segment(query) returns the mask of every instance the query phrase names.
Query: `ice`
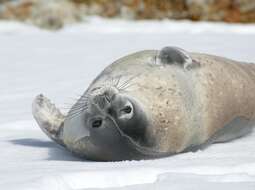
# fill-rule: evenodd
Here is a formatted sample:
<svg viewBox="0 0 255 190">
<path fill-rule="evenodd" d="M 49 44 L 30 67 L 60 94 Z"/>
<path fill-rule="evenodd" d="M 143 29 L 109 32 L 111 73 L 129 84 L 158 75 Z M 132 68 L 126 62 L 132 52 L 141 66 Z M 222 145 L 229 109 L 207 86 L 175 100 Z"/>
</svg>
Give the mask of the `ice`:
<svg viewBox="0 0 255 190">
<path fill-rule="evenodd" d="M 202 151 L 186 153 L 163 159 L 140 161 L 106 162 L 92 162 L 79 159 L 46 137 L 32 118 L 31 109 L 32 100 L 36 95 L 43 93 L 66 112 L 78 96 L 82 94 L 89 84 L 102 70 L 107 65 L 118 58 L 136 51 L 146 49 L 159 49 L 168 45 L 177 46 L 190 51 L 195 51 L 220 55 L 239 60 L 255 62 L 255 25 L 229 25 L 221 23 L 194 23 L 186 21 L 179 22 L 173 21 L 141 21 L 137 22 L 118 20 L 110 20 L 94 17 L 86 20 L 80 24 L 69 26 L 58 32 L 50 32 L 19 23 L 5 22 L 0 22 L 0 134 L 0 146 L 1 150 L 0 163 L 0 189 L 29 189 L 50 190 L 61 189 L 65 190 L 98 188 L 115 189 L 147 189 L 186 189 L 255 189 L 255 134 L 224 144 L 215 144 Z"/>
</svg>

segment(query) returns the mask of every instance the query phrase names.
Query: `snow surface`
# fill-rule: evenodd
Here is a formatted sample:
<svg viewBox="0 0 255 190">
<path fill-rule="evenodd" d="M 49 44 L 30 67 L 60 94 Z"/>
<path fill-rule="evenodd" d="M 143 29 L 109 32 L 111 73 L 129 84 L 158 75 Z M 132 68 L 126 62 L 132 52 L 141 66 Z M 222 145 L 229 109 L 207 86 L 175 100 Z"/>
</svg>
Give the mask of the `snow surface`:
<svg viewBox="0 0 255 190">
<path fill-rule="evenodd" d="M 38 29 L 31 26 L 18 23 L 0 22 L 0 134 L 0 189 L 14 189 L 63 190 L 100 188 L 113 189 L 149 190 L 156 189 L 255 189 L 255 134 L 227 143 L 213 145 L 203 151 L 181 154 L 171 157 L 162 159 L 142 161 L 104 162 L 93 162 L 78 159 L 62 148 L 48 139 L 39 128 L 33 119 L 31 113 L 31 104 L 34 97 L 42 92 L 66 112 L 78 96 L 82 94 L 93 78 L 107 65 L 118 58 L 135 51 L 146 49 L 159 49 L 167 45 L 178 46 L 191 51 L 203 52 L 220 55 L 239 60 L 255 62 L 255 25 L 230 25 L 222 24 L 164 21 L 146 21 L 132 22 L 117 20 L 108 20 L 97 18 L 90 18 L 85 23 L 69 26 L 59 32 L 50 32 Z"/>
</svg>

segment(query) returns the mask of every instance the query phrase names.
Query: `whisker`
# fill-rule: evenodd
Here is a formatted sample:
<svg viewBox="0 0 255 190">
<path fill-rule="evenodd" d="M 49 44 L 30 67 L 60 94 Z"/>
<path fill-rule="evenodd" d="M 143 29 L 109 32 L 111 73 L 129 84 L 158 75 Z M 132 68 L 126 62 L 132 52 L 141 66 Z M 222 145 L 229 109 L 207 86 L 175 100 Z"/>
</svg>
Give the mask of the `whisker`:
<svg viewBox="0 0 255 190">
<path fill-rule="evenodd" d="M 61 110 L 70 110 L 72 108 L 68 107 L 60 107 Z"/>
<path fill-rule="evenodd" d="M 118 87 L 118 86 L 120 82 L 120 80 L 122 76 L 120 75 L 119 74 L 116 84 L 114 85 L 117 89 Z"/>
<path fill-rule="evenodd" d="M 90 93 L 85 93 L 83 94 L 75 94 L 79 97 L 77 98 L 88 98 L 90 95 Z"/>
<path fill-rule="evenodd" d="M 73 108 L 76 108 L 83 107 L 88 105 L 87 101 L 85 102 L 78 102 L 73 105 L 71 105 L 72 109 Z M 71 106 L 70 105 L 66 105 L 69 106 Z"/>
<path fill-rule="evenodd" d="M 79 115 L 79 114 L 83 113 L 84 110 L 83 109 L 75 112 L 70 112 L 68 113 L 68 117 L 71 117 L 75 115 Z"/>
<path fill-rule="evenodd" d="M 133 84 L 129 84 L 119 90 L 124 91 L 125 91 L 132 86 L 134 86 L 138 83 L 131 83 Z"/>
<path fill-rule="evenodd" d="M 74 104 L 70 104 L 66 103 L 64 104 L 68 107 L 65 107 L 62 109 L 69 110 L 67 116 L 67 118 L 71 119 L 78 116 L 83 112 L 88 109 L 88 102 L 91 95 L 91 92 L 87 92 L 81 95 L 79 94 L 75 94 L 79 97 L 75 98 L 71 98 L 77 103 Z"/>
<path fill-rule="evenodd" d="M 109 82 L 110 86 L 114 85 L 116 78 L 112 77 L 111 76 L 110 84 Z"/>
<path fill-rule="evenodd" d="M 77 100 L 86 100 L 90 97 L 87 96 L 82 96 Z"/>
<path fill-rule="evenodd" d="M 138 76 L 134 76 L 130 78 L 123 82 L 119 87 L 121 89 L 127 85 L 136 77 Z"/>
<path fill-rule="evenodd" d="M 78 102 L 72 106 L 72 107 L 76 108 L 74 107 L 80 107 L 84 106 L 88 104 L 87 102 L 79 102 L 78 104 Z"/>
<path fill-rule="evenodd" d="M 71 107 L 70 112 L 74 112 L 82 110 L 87 110 L 89 108 L 87 107 L 81 107 L 79 108 L 74 108 L 76 109 L 72 108 Z"/>
<path fill-rule="evenodd" d="M 122 86 L 123 86 L 131 81 L 132 78 L 130 78 L 128 79 L 121 84 L 120 85 L 119 87 L 122 88 Z"/>
<path fill-rule="evenodd" d="M 73 106 L 75 104 L 69 103 L 62 103 L 66 106 Z"/>
<path fill-rule="evenodd" d="M 79 108 L 88 106 L 88 104 L 87 103 L 83 103 L 81 104 L 76 104 L 73 106 L 71 107 L 73 108 L 76 109 L 74 108 Z"/>
<path fill-rule="evenodd" d="M 81 113 L 87 109 L 84 108 L 76 111 L 75 112 L 71 110 L 68 114 L 67 118 L 68 116 L 68 118 L 72 118 L 77 116 L 81 114 Z"/>
<path fill-rule="evenodd" d="M 79 113 L 77 114 L 72 114 L 74 115 L 70 114 L 72 115 L 69 114 L 67 117 L 68 119 L 72 119 L 79 116 L 81 114 Z"/>
<path fill-rule="evenodd" d="M 73 110 L 71 109 L 69 113 L 72 114 L 78 113 L 83 111 L 87 109 L 85 106 L 84 108 L 76 109 L 78 110 Z"/>
</svg>

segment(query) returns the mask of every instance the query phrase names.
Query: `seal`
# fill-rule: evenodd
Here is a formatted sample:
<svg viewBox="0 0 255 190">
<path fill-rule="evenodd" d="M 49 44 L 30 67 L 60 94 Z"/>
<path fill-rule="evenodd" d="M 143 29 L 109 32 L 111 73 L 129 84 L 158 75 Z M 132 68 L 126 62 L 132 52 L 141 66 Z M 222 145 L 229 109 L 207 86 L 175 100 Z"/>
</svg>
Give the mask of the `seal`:
<svg viewBox="0 0 255 190">
<path fill-rule="evenodd" d="M 254 123 L 255 111 L 255 64 L 240 62 L 217 56 L 205 54 L 188 52 L 180 48 L 174 47 L 166 47 L 160 50 L 148 50 L 137 52 L 119 59 L 103 70 L 69 111 L 67 115 L 63 115 L 47 98 L 42 95 L 37 96 L 32 104 L 33 115 L 41 128 L 52 140 L 65 147 L 76 155 L 91 160 L 108 161 L 153 159 L 172 155 L 183 152 L 202 149 L 213 143 L 226 142 L 244 136 L 252 131 L 252 127 Z"/>
</svg>

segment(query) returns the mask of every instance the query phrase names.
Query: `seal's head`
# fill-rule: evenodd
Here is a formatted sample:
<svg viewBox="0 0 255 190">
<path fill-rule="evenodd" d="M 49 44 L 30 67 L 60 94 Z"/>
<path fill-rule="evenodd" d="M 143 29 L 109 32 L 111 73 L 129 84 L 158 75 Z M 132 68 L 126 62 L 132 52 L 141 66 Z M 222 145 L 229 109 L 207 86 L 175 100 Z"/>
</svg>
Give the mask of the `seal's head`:
<svg viewBox="0 0 255 190">
<path fill-rule="evenodd" d="M 121 93 L 116 87 L 98 87 L 90 89 L 86 94 L 88 95 L 82 97 L 72 109 L 69 115 L 73 116 L 72 111 L 77 113 L 77 109 L 83 109 L 80 113 L 79 117 L 68 118 L 65 122 L 65 126 L 64 131 L 70 129 L 65 133 L 69 135 L 73 134 L 72 147 L 70 148 L 77 152 L 88 159 L 97 160 L 120 160 L 143 159 L 147 158 L 150 152 L 150 148 L 154 146 L 153 138 L 150 135 L 149 129 L 150 127 L 148 119 L 141 105 L 133 98 L 124 93 Z M 68 126 L 68 122 L 72 121 L 75 120 Z M 74 131 L 71 134 L 70 130 Z"/>
</svg>

